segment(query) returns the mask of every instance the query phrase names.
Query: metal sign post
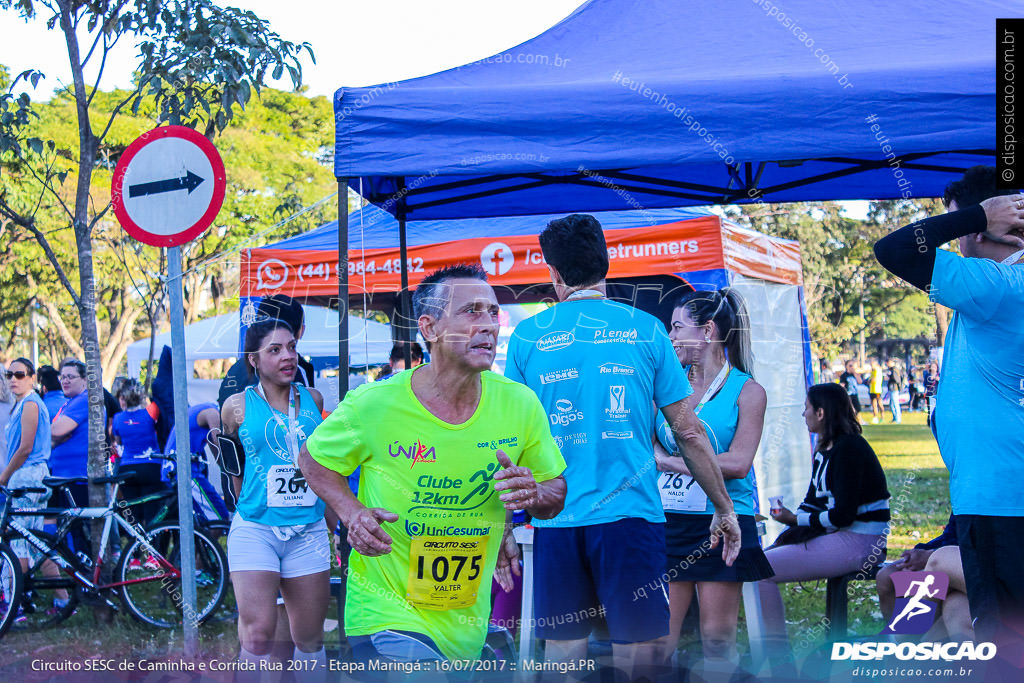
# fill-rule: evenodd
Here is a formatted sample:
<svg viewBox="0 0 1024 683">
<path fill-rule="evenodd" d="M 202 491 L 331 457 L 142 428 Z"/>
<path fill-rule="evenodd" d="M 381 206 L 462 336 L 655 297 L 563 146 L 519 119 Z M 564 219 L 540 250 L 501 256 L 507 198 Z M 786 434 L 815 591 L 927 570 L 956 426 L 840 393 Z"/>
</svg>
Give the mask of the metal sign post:
<svg viewBox="0 0 1024 683">
<path fill-rule="evenodd" d="M 222 205 L 226 187 L 224 166 L 213 144 L 194 130 L 179 126 L 164 126 L 145 133 L 128 146 L 119 160 L 112 179 L 112 204 L 120 224 L 134 238 L 149 245 L 168 248 L 168 284 L 172 346 L 173 391 L 179 525 L 181 536 L 179 542 L 180 559 L 184 655 L 194 658 L 199 652 L 197 610 L 196 565 L 191 483 L 191 462 L 187 386 L 192 371 L 186 366 L 180 245 L 200 236 L 213 222 Z"/>
</svg>

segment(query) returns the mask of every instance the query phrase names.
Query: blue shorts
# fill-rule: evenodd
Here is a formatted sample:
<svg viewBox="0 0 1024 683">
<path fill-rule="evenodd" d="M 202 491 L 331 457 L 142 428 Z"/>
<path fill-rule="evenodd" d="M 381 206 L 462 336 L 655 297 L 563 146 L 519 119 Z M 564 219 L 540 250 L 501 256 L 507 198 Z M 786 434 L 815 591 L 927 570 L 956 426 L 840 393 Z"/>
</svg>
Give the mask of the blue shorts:
<svg viewBox="0 0 1024 683">
<path fill-rule="evenodd" d="M 595 625 L 606 622 L 612 642 L 623 644 L 652 640 L 669 634 L 669 603 L 663 576 L 666 562 L 665 525 L 636 518 L 628 518 L 613 522 L 579 527 L 535 529 L 534 552 L 536 636 L 541 639 L 568 640 L 587 638 Z"/>
</svg>

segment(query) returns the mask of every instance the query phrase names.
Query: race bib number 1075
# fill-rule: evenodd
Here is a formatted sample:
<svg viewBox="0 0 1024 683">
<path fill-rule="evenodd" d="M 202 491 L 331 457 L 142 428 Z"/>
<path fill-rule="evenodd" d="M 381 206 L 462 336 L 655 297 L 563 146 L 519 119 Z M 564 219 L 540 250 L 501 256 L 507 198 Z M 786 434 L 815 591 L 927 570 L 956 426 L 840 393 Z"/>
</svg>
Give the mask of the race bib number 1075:
<svg viewBox="0 0 1024 683">
<path fill-rule="evenodd" d="M 471 539 L 464 537 L 434 537 L 417 536 L 412 538 L 408 586 L 406 598 L 412 604 L 423 609 L 444 610 L 468 607 L 477 601 L 486 561 L 487 537 Z"/>
</svg>

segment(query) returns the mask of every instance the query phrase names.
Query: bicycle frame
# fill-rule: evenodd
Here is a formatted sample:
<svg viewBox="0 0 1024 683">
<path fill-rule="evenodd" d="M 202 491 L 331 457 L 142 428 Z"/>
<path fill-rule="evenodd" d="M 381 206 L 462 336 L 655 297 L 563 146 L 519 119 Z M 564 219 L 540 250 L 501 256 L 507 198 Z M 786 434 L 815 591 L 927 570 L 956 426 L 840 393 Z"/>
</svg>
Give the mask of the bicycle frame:
<svg viewBox="0 0 1024 683">
<path fill-rule="evenodd" d="M 123 518 L 115 508 L 118 506 L 117 495 L 119 484 L 114 483 L 110 504 L 106 507 L 92 507 L 63 509 L 43 508 L 27 508 L 13 509 L 10 498 L 5 502 L 3 513 L 0 517 L 0 530 L 10 528 L 44 556 L 53 562 L 65 573 L 72 577 L 87 591 L 94 592 L 138 583 L 181 578 L 181 571 L 170 563 L 135 526 Z M 99 583 L 103 560 L 103 552 L 94 561 L 93 575 L 90 577 L 66 559 L 58 550 L 57 544 L 52 548 L 43 540 L 13 518 L 30 516 L 56 516 L 62 520 L 57 537 L 58 544 L 75 520 L 103 519 L 104 523 L 101 539 L 101 548 L 106 549 L 114 522 L 130 536 L 142 544 L 165 571 L 157 575 L 104 584 Z M 107 603 L 113 606 L 111 602 L 104 598 Z"/>
</svg>

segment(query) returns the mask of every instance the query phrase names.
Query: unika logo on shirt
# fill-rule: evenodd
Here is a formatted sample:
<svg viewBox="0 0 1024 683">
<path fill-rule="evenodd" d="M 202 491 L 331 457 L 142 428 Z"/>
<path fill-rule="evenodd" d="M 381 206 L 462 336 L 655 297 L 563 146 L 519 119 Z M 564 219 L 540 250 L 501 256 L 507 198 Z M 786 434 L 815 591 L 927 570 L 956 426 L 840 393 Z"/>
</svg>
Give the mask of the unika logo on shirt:
<svg viewBox="0 0 1024 683">
<path fill-rule="evenodd" d="M 536 348 L 540 351 L 549 351 L 556 350 L 567 347 L 575 341 L 575 335 L 571 332 L 554 332 L 540 338 L 536 343 Z"/>
<path fill-rule="evenodd" d="M 896 591 L 896 604 L 891 621 L 881 633 L 886 634 L 922 634 L 928 631 L 934 623 L 939 603 L 947 597 L 949 578 L 945 573 L 925 571 L 917 572 L 903 571 L 893 573 L 891 577 Z"/>
<path fill-rule="evenodd" d="M 397 439 L 393 444 L 389 445 L 389 456 L 394 457 L 403 456 L 412 461 L 411 467 L 414 467 L 418 462 L 429 463 L 436 463 L 436 454 L 434 446 L 428 447 L 418 439 L 406 449 Z"/>
</svg>

